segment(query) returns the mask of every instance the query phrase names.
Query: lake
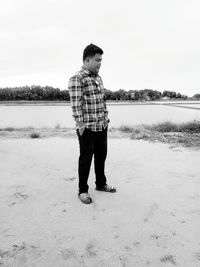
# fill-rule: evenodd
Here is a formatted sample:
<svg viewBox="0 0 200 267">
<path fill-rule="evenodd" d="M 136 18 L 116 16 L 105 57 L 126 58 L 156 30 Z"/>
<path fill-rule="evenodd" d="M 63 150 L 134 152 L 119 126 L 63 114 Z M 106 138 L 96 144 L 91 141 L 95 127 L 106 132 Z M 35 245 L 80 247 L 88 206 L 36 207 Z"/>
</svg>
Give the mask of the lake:
<svg viewBox="0 0 200 267">
<path fill-rule="evenodd" d="M 191 103 L 176 104 L 165 105 L 158 103 L 153 105 L 133 104 L 106 104 L 109 111 L 110 127 L 118 127 L 122 125 L 128 125 L 149 124 L 166 121 L 178 122 L 185 122 L 193 120 L 200 120 L 200 103 L 191 104 Z M 63 105 L 0 105 L 0 128 L 7 127 L 13 127 L 17 128 L 24 127 L 53 127 L 57 126 L 71 128 L 75 127 L 71 112 L 71 108 L 69 104 Z M 177 107 L 177 105 L 181 106 Z"/>
</svg>

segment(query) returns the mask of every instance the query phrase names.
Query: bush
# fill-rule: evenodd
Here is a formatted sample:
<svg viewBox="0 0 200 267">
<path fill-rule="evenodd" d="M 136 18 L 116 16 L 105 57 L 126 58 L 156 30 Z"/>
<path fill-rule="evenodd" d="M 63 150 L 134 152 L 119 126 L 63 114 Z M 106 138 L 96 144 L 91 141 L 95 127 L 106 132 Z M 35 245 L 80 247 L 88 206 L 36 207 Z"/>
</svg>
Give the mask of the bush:
<svg viewBox="0 0 200 267">
<path fill-rule="evenodd" d="M 183 123 L 180 127 L 181 132 L 197 133 L 200 133 L 200 121 L 192 121 L 194 122 Z"/>
<path fill-rule="evenodd" d="M 150 130 L 153 130 L 159 132 L 175 132 L 179 131 L 179 127 L 178 124 L 170 122 L 171 121 L 166 121 L 168 122 L 162 122 L 149 127 Z"/>
<path fill-rule="evenodd" d="M 40 133 L 38 133 L 34 132 L 30 134 L 30 137 L 33 138 L 40 138 Z"/>
<path fill-rule="evenodd" d="M 15 128 L 11 127 L 7 127 L 3 130 L 8 131 L 10 132 L 15 130 Z"/>
<path fill-rule="evenodd" d="M 145 131 L 146 130 L 158 132 L 162 133 L 169 132 L 173 132 L 192 133 L 200 133 L 200 121 L 193 121 L 185 123 L 175 123 L 168 121 L 164 122 L 163 122 L 151 125 L 152 126 L 147 125 L 135 126 L 129 126 L 125 125 L 120 127 L 119 130 L 124 133 L 129 133 L 138 134 Z"/>
<path fill-rule="evenodd" d="M 124 125 L 120 126 L 119 130 L 124 133 L 132 133 L 134 129 L 133 127 L 127 125 Z"/>
</svg>

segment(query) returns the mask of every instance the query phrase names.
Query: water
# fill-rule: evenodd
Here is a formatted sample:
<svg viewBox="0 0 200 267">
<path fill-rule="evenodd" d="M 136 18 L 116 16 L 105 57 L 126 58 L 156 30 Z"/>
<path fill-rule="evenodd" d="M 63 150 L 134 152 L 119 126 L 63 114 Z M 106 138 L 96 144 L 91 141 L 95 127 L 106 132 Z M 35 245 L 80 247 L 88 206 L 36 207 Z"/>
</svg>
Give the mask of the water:
<svg viewBox="0 0 200 267">
<path fill-rule="evenodd" d="M 66 104 L 66 106 L 60 105 L 56 106 L 50 105 L 43 106 L 37 105 L 27 105 L 9 106 L 0 105 L 0 128 L 7 127 L 16 127 L 14 128 L 23 127 L 54 127 L 56 126 L 72 128 L 76 125 L 73 120 L 70 106 Z M 200 120 L 200 110 L 180 108 L 171 106 L 159 105 L 112 105 L 106 104 L 109 111 L 110 125 L 112 127 L 118 127 L 122 125 L 127 125 L 150 124 L 159 122 L 166 121 L 166 120 L 179 123 L 180 122 L 185 122 L 193 120 Z M 188 106 L 185 103 L 184 106 Z"/>
</svg>

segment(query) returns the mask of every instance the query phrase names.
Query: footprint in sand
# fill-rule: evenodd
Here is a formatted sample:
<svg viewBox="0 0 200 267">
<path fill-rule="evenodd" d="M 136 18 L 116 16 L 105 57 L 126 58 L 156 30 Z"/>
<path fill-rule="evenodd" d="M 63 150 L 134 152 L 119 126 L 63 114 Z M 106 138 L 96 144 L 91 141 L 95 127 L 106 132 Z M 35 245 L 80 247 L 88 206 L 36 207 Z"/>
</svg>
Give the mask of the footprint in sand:
<svg viewBox="0 0 200 267">
<path fill-rule="evenodd" d="M 55 203 L 51 205 L 54 207 L 60 208 L 59 209 L 60 211 L 64 213 L 66 213 L 67 212 L 66 205 L 67 204 L 69 203 L 65 201 L 61 201 L 60 203 Z"/>
<path fill-rule="evenodd" d="M 29 197 L 30 196 L 21 192 L 17 192 L 13 194 L 10 196 L 10 197 L 14 199 L 14 200 L 9 203 L 8 206 L 11 207 L 22 201 L 27 200 Z"/>
<path fill-rule="evenodd" d="M 137 241 L 132 244 L 136 247 L 140 245 L 141 243 Z"/>
<path fill-rule="evenodd" d="M 195 254 L 194 252 L 194 256 L 199 262 L 200 260 L 200 252 L 196 252 Z"/>
<path fill-rule="evenodd" d="M 76 250 L 72 248 L 67 248 L 61 251 L 61 257 L 65 260 L 67 260 L 71 258 L 76 258 L 77 256 Z"/>
<path fill-rule="evenodd" d="M 130 246 L 126 245 L 125 247 L 124 245 L 124 249 L 128 252 L 132 252 L 132 248 Z"/>
<path fill-rule="evenodd" d="M 150 221 L 148 220 L 153 216 L 155 212 L 159 207 L 160 206 L 156 203 L 155 203 L 151 205 L 150 210 L 146 216 L 144 220 L 145 223 Z"/>
<path fill-rule="evenodd" d="M 20 193 L 22 192 L 15 192 L 17 193 L 13 194 L 13 197 L 17 199 L 24 199 L 25 200 L 29 198 L 30 197 L 26 194 Z"/>
<path fill-rule="evenodd" d="M 7 206 L 11 207 L 15 205 L 17 203 L 13 201 L 14 202 L 12 202 Z"/>
<path fill-rule="evenodd" d="M 176 262 L 175 256 L 171 255 L 166 255 L 164 256 L 159 260 L 163 263 L 169 262 L 172 263 L 174 265 L 178 264 Z"/>
<path fill-rule="evenodd" d="M 24 266 L 31 262 L 34 263 L 37 258 L 41 257 L 42 251 L 39 250 L 39 248 L 33 245 L 28 245 L 24 242 L 20 245 L 13 245 L 10 249 L 5 251 L 1 250 L 0 251 L 0 264 L 4 266 L 7 266 L 8 262 L 10 265 L 10 263 L 14 264 L 11 266 Z"/>
<path fill-rule="evenodd" d="M 121 266 L 125 267 L 128 266 L 127 259 L 125 256 L 121 255 L 120 254 L 119 258 Z"/>
<path fill-rule="evenodd" d="M 97 253 L 98 249 L 96 245 L 97 245 L 95 240 L 91 240 L 93 241 L 90 241 L 87 245 L 85 249 L 86 251 L 86 255 L 90 257 L 96 257 L 97 255 Z"/>
</svg>

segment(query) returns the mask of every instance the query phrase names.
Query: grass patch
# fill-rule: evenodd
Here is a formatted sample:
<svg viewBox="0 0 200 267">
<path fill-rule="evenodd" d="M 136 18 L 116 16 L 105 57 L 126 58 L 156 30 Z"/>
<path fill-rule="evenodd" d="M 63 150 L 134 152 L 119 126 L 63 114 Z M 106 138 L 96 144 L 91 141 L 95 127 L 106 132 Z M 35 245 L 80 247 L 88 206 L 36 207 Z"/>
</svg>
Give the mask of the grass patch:
<svg viewBox="0 0 200 267">
<path fill-rule="evenodd" d="M 165 122 L 164 122 L 156 124 L 151 126 L 147 126 L 148 129 L 151 130 L 164 133 L 165 132 L 174 132 L 191 133 L 200 133 L 200 121 L 195 121 L 184 123 L 178 123 L 180 124 L 173 123 L 169 121 Z"/>
<path fill-rule="evenodd" d="M 181 126 L 181 130 L 182 132 L 195 133 L 200 133 L 200 121 L 192 121 L 194 122 L 183 123 Z"/>
<path fill-rule="evenodd" d="M 134 126 L 136 127 L 132 126 L 124 125 L 119 127 L 119 131 L 120 131 L 124 133 L 128 133 L 126 134 L 130 133 L 134 133 L 137 134 L 141 133 L 142 129 L 143 131 L 142 126 Z"/>
<path fill-rule="evenodd" d="M 175 123 L 173 123 L 169 121 L 165 122 L 163 122 L 155 124 L 150 126 L 146 126 L 146 128 L 149 128 L 147 129 L 155 131 L 160 132 L 179 132 L 179 125 Z"/>
<path fill-rule="evenodd" d="M 119 130 L 124 133 L 138 134 L 145 131 L 150 131 L 162 133 L 178 132 L 187 133 L 200 133 L 200 121 L 195 121 L 184 123 L 175 123 L 168 121 L 164 122 L 163 122 L 151 125 L 142 125 L 134 126 L 124 125 L 119 127 Z"/>
<path fill-rule="evenodd" d="M 59 127 L 51 127 L 53 128 L 45 127 L 38 128 L 30 127 L 24 127 L 18 128 L 10 127 L 0 128 L 0 137 L 19 138 L 38 138 L 53 137 L 57 136 L 61 137 L 74 136 L 76 135 L 75 130 L 72 128 L 67 128 L 61 127 L 57 126 Z"/>
<path fill-rule="evenodd" d="M 7 127 L 3 130 L 8 131 L 10 132 L 15 130 L 15 128 L 13 127 Z"/>
<path fill-rule="evenodd" d="M 189 147 L 200 147 L 200 121 L 195 121 L 184 123 L 173 123 L 169 121 L 164 122 L 151 125 L 147 125 L 129 126 L 125 125 L 120 127 L 119 129 L 123 134 L 127 135 L 133 140 L 144 140 L 154 142 L 161 142 L 171 144 L 181 145 Z"/>
<path fill-rule="evenodd" d="M 32 127 L 26 127 L 20 128 L 10 127 L 6 127 L 4 128 L 0 128 L 0 131 L 14 132 L 15 131 L 29 131 L 35 129 Z"/>
<path fill-rule="evenodd" d="M 178 124 L 167 121 L 165 122 L 149 125 L 137 125 L 135 126 L 125 125 L 116 128 L 112 127 L 108 128 L 110 137 L 118 138 L 125 137 L 131 138 L 133 140 L 143 140 L 153 142 L 159 142 L 183 146 L 200 148 L 200 121 L 193 121 L 185 123 L 180 123 Z M 66 128 L 57 123 L 54 127 L 50 128 L 46 127 L 40 128 L 26 127 L 18 128 L 10 127 L 0 128 L 0 137 L 7 138 L 5 137 L 14 138 L 38 138 L 53 137 L 57 136 L 62 137 L 67 137 L 76 136 L 75 130 L 71 128 Z"/>
</svg>

